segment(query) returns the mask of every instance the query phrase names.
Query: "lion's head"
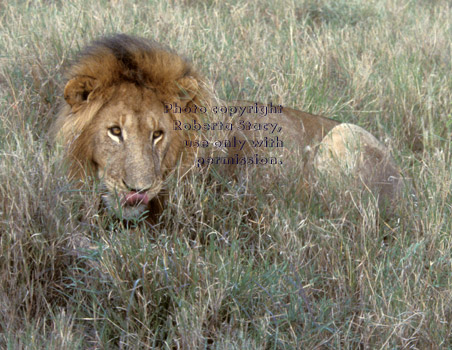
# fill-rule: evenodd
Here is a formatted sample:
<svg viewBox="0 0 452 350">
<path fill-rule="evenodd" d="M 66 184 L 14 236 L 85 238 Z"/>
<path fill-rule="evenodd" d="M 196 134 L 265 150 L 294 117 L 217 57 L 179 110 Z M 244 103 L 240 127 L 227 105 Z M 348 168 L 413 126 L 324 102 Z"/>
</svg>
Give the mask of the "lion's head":
<svg viewBox="0 0 452 350">
<path fill-rule="evenodd" d="M 65 102 L 54 125 L 54 136 L 65 145 L 72 175 L 82 178 L 87 175 L 97 177 L 101 182 L 105 191 L 103 198 L 108 207 L 120 209 L 123 218 L 129 218 L 140 214 L 149 209 L 152 201 L 157 199 L 166 178 L 179 162 L 188 166 L 193 164 L 193 150 L 184 146 L 184 140 L 192 136 L 174 130 L 174 122 L 197 119 L 197 114 L 183 113 L 175 114 L 165 109 L 165 103 L 176 104 L 182 108 L 201 105 L 207 100 L 208 94 L 203 82 L 187 61 L 171 51 L 153 42 L 124 35 L 117 35 L 96 42 L 85 50 L 69 72 L 64 94 Z"/>
</svg>

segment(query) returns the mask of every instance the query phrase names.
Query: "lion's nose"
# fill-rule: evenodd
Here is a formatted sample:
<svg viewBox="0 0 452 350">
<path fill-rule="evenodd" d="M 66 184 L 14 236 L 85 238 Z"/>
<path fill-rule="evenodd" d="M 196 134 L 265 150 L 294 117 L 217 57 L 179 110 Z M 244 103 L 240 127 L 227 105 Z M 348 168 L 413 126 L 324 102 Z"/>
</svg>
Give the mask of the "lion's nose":
<svg viewBox="0 0 452 350">
<path fill-rule="evenodd" d="M 131 186 L 123 179 L 122 181 L 126 188 L 131 192 L 141 193 L 145 192 L 151 188 L 151 186 L 143 187 L 139 187 Z"/>
</svg>

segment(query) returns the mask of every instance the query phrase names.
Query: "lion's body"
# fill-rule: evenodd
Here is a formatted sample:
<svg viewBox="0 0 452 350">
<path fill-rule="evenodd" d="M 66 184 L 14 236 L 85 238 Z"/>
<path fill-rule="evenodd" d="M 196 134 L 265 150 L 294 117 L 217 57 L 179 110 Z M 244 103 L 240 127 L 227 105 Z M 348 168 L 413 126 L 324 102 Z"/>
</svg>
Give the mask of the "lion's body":
<svg viewBox="0 0 452 350">
<path fill-rule="evenodd" d="M 54 125 L 54 136 L 66 146 L 72 174 L 79 177 L 89 174 L 98 177 L 105 186 L 104 199 L 108 206 L 115 207 L 121 211 L 124 218 L 132 217 L 149 209 L 153 202 L 158 201 L 166 178 L 175 169 L 196 167 L 197 152 L 202 148 L 187 147 L 186 140 L 204 140 L 205 134 L 176 128 L 175 123 L 211 122 L 208 114 L 178 112 L 167 108 L 168 104 L 192 111 L 199 107 L 204 107 L 210 111 L 215 103 L 205 83 L 187 61 L 171 51 L 152 42 L 122 35 L 95 42 L 84 52 L 69 72 L 65 93 L 65 102 Z M 234 127 L 222 133 L 230 142 L 229 157 L 239 157 L 270 152 L 277 160 L 281 157 L 303 155 L 307 149 L 312 156 L 324 137 L 338 126 L 339 122 L 288 108 L 284 108 L 264 116 L 256 114 L 251 107 L 265 106 L 252 102 L 237 101 L 229 102 L 229 106 L 249 108 L 245 111 L 223 119 Z M 377 148 L 378 157 L 386 159 L 392 165 L 382 172 L 384 176 L 399 176 L 398 171 L 384 146 Z M 277 142 L 272 146 L 253 147 L 252 143 L 265 140 Z M 321 159 L 313 164 L 328 164 L 330 155 L 324 152 Z M 243 128 L 239 125 L 270 125 L 260 130 Z M 333 143 L 327 143 L 334 148 L 344 144 L 344 139 L 335 138 Z M 374 153 L 364 152 L 363 157 L 375 157 Z M 246 140 L 242 146 L 233 140 Z M 373 172 L 380 173 L 382 168 L 378 167 Z M 282 147 L 278 147 L 278 141 L 284 142 Z M 230 165 L 235 169 L 241 165 Z M 314 157 L 306 157 L 306 161 Z"/>
</svg>

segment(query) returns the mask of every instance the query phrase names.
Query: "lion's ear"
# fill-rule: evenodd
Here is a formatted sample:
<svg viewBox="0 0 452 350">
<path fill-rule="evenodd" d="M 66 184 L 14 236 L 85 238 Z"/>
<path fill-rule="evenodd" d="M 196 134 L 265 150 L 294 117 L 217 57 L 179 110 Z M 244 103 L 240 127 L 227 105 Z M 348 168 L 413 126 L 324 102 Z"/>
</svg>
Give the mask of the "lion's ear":
<svg viewBox="0 0 452 350">
<path fill-rule="evenodd" d="M 72 107 L 80 104 L 88 100 L 92 96 L 90 96 L 97 86 L 96 79 L 91 77 L 83 76 L 78 76 L 69 80 L 65 87 L 64 93 L 64 97 L 67 103 Z"/>
<path fill-rule="evenodd" d="M 198 94 L 199 88 L 198 82 L 194 77 L 190 76 L 187 76 L 177 80 L 177 84 L 180 89 L 179 96 L 181 102 L 185 104 L 193 100 L 196 96 Z"/>
</svg>

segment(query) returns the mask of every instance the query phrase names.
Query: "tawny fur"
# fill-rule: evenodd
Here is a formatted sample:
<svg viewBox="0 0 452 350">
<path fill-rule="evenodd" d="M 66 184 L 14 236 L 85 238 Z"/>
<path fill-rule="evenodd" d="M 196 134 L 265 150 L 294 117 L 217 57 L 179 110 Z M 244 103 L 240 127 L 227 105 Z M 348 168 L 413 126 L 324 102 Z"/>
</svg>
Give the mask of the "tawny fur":
<svg viewBox="0 0 452 350">
<path fill-rule="evenodd" d="M 55 138 L 65 145 L 72 175 L 82 177 L 90 171 L 104 182 L 109 193 L 108 203 L 114 203 L 114 194 L 118 193 L 127 199 L 139 186 L 150 199 L 157 198 L 168 173 L 181 165 L 188 168 L 194 165 L 197 148 L 184 146 L 184 140 L 200 137 L 198 132 L 176 132 L 171 126 L 174 121 L 189 122 L 200 119 L 197 113 L 163 113 L 163 104 L 168 103 L 178 103 L 181 107 L 212 106 L 213 95 L 205 82 L 188 61 L 166 48 L 152 41 L 123 35 L 118 35 L 97 41 L 86 49 L 68 72 L 64 95 L 65 101 L 54 124 L 53 131 Z M 236 130 L 220 136 L 230 139 L 245 139 L 249 142 L 242 148 L 232 147 L 228 149 L 229 156 L 251 156 L 273 152 L 288 165 L 293 159 L 304 168 L 300 170 L 300 183 L 311 180 L 304 176 L 306 167 L 310 171 L 315 164 L 312 160 L 318 147 L 329 132 L 333 132 L 340 122 L 288 108 L 280 112 L 273 112 L 261 118 L 251 112 L 240 115 L 240 120 L 251 123 L 277 123 L 284 138 L 284 148 L 252 148 L 249 141 L 274 138 L 275 134 L 268 131 Z M 388 197 L 391 202 L 398 194 L 398 189 L 388 182 L 388 178 L 400 178 L 400 172 L 386 148 L 382 145 L 371 149 L 356 147 L 366 167 L 357 167 L 353 169 L 367 188 L 376 188 L 375 195 Z M 336 144 L 325 139 L 325 147 L 346 147 L 346 138 L 353 138 L 361 128 L 356 127 L 341 130 L 341 138 Z M 112 125 L 124 128 L 124 134 L 129 139 L 120 140 L 107 132 Z M 320 164 L 335 164 L 337 159 L 332 152 L 323 152 Z M 364 132 L 358 132 L 364 144 L 377 144 L 373 137 Z M 220 103 L 232 106 L 253 106 L 253 102 L 234 101 Z M 164 137 L 154 144 L 151 138 L 154 132 L 160 133 L 164 128 Z M 383 182 L 390 184 L 381 190 L 382 186 L 372 186 Z M 339 163 L 349 164 L 345 160 L 338 159 Z M 145 209 L 140 210 L 130 209 L 131 214 Z M 234 172 L 241 167 L 232 166 Z M 227 122 L 235 122 L 233 116 Z M 217 140 L 220 134 L 214 134 Z M 386 162 L 377 162 L 382 158 Z"/>
</svg>

